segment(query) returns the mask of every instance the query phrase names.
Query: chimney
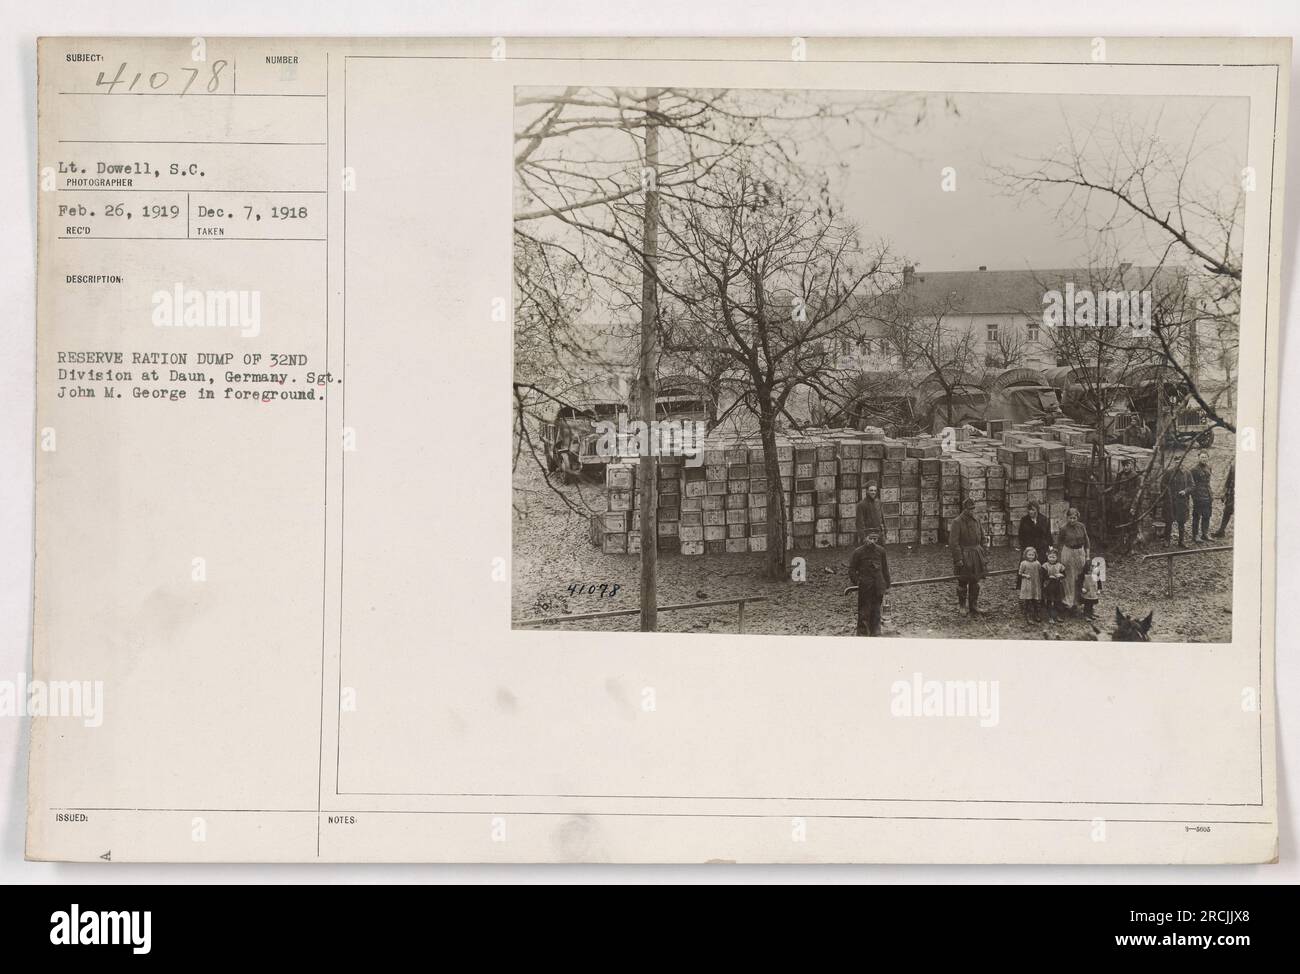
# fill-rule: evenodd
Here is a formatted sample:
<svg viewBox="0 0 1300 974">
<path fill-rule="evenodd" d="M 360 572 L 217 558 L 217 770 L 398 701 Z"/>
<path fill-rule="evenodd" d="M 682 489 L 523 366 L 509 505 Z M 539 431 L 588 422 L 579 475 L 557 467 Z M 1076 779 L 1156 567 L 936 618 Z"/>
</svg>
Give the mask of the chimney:
<svg viewBox="0 0 1300 974">
<path fill-rule="evenodd" d="M 903 283 L 905 286 L 913 283 L 915 278 L 915 269 L 914 265 L 905 265 L 903 268 Z"/>
</svg>

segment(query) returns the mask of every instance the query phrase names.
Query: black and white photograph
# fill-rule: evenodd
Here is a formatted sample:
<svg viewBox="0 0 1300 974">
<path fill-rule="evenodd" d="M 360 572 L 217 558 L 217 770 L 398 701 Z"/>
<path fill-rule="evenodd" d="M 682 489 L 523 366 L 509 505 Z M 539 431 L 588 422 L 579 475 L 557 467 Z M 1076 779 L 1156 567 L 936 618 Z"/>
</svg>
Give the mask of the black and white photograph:
<svg viewBox="0 0 1300 974">
<path fill-rule="evenodd" d="M 1289 912 L 1254 888 L 1296 881 L 1295 624 L 1288 573 L 1298 517 L 1291 384 L 1297 248 L 1290 99 L 1300 8 L 1282 1 L 1052 4 L 683 2 L 624 8 L 475 0 L 176 6 L 67 0 L 14 10 L 4 25 L 15 67 L 0 89 L 16 139 L 6 155 L 6 329 L 5 633 L 0 663 L 0 883 L 46 886 L 11 910 L 12 941 L 45 957 L 239 957 L 321 909 L 324 893 L 272 909 L 210 906 L 202 885 L 321 885 L 364 934 L 395 907 L 341 887 L 425 883 L 553 885 L 907 884 L 876 917 L 896 941 L 944 923 L 939 955 L 991 939 L 1017 957 L 1220 954 L 1277 943 Z M 338 937 L 295 939 L 294 951 L 350 960 Z M 1004 891 L 974 898 L 934 888 L 974 884 Z"/>
<path fill-rule="evenodd" d="M 659 88 L 517 87 L 514 120 L 513 626 L 521 628 L 945 638 L 1230 643 L 1232 636 L 1235 457 L 1259 448 L 1257 431 L 1236 426 L 1245 201 L 1256 177 L 1247 157 L 1249 99 L 1231 97 Z"/>
</svg>

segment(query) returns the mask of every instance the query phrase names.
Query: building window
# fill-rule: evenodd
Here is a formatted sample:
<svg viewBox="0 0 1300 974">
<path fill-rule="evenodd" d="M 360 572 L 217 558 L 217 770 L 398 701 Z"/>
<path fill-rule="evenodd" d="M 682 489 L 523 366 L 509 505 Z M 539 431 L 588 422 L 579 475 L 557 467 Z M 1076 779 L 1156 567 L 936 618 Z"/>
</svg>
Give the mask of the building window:
<svg viewBox="0 0 1300 974">
<path fill-rule="evenodd" d="M 987 329 L 987 341 L 990 343 L 997 343 L 999 335 L 999 327 L 998 323 L 988 323 L 986 327 Z"/>
<path fill-rule="evenodd" d="M 1038 343 L 1041 337 L 1040 330 L 1040 324 L 1034 320 L 1027 323 L 1027 340 L 1032 343 Z"/>
</svg>

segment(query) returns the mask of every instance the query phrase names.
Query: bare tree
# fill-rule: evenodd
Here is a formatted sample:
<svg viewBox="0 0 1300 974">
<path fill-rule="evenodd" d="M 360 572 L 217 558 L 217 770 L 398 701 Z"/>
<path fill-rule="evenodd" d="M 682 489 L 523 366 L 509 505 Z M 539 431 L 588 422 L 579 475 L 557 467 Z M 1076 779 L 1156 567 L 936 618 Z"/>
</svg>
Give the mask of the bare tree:
<svg viewBox="0 0 1300 974">
<path fill-rule="evenodd" d="M 1028 345 L 1025 337 L 1015 326 L 1008 323 L 1007 327 L 999 328 L 995 337 L 985 343 L 984 365 L 988 368 L 1000 372 L 1012 368 L 1022 366 L 1026 360 Z"/>
<path fill-rule="evenodd" d="M 795 390 L 822 387 L 838 370 L 838 339 L 865 324 L 864 298 L 878 293 L 890 280 L 882 248 L 864 254 L 855 229 L 804 198 L 785 194 L 743 166 L 715 176 L 707 190 L 678 195 L 666 208 L 664 261 L 661 270 L 665 300 L 672 310 L 662 318 L 662 348 L 669 354 L 725 358 L 731 366 L 721 380 L 758 419 L 767 483 L 766 575 L 774 579 L 785 578 L 786 511 L 777 450 L 777 434 Z"/>
<path fill-rule="evenodd" d="M 871 138 L 875 125 L 904 106 L 914 106 L 917 125 L 923 120 L 930 98 L 912 95 L 823 95 L 811 99 L 803 92 L 571 87 L 526 93 L 517 98 L 515 252 L 556 250 L 605 306 L 630 325 L 616 335 L 639 350 L 640 399 L 653 401 L 654 370 L 661 350 L 654 347 L 652 322 L 659 317 L 658 297 L 664 283 L 657 248 L 666 208 L 677 201 L 699 205 L 717 173 L 740 162 L 762 176 L 765 187 L 788 181 L 808 188 L 829 221 L 833 212 L 830 170 L 805 167 L 796 157 L 813 142 L 827 143 L 828 121 L 845 121 L 851 137 Z M 654 512 L 642 497 L 642 591 L 652 593 Z M 643 604 L 643 629 L 655 622 Z M 575 321 L 555 323 L 574 335 Z M 632 333 L 631 320 L 640 321 L 639 334 Z"/>
<path fill-rule="evenodd" d="M 1007 191 L 1046 198 L 1066 225 L 1081 231 L 1088 241 L 1094 267 L 1102 266 L 1122 249 L 1121 242 L 1143 242 L 1155 252 L 1151 276 L 1175 269 L 1186 281 L 1181 290 L 1168 290 L 1153 310 L 1154 347 L 1164 364 L 1179 378 L 1212 425 L 1236 432 L 1231 407 L 1202 387 L 1197 358 L 1199 339 L 1208 332 L 1219 361 L 1235 361 L 1240 318 L 1241 246 L 1244 212 L 1244 189 L 1238 178 L 1241 168 L 1238 162 L 1210 161 L 1211 155 L 1224 147 L 1204 143 L 1198 126 L 1183 144 L 1170 143 L 1160 132 L 1159 119 L 1144 122 L 1115 116 L 1099 118 L 1082 133 L 1071 128 L 1071 139 L 1052 154 L 1021 169 L 1001 169 L 1000 178 Z"/>
<path fill-rule="evenodd" d="M 979 344 L 975 332 L 953 320 L 960 310 L 960 299 L 954 294 L 933 302 L 919 300 L 906 287 L 884 295 L 875 305 L 874 314 L 884 327 L 884 336 L 905 372 L 942 390 L 946 425 L 955 425 L 954 408 L 963 388 L 970 383 L 980 364 Z"/>
<path fill-rule="evenodd" d="M 644 231 L 647 199 L 653 194 L 670 201 L 682 192 L 697 192 L 720 169 L 743 160 L 771 180 L 804 185 L 828 215 L 832 206 L 830 169 L 806 166 L 798 157 L 812 145 L 826 145 L 833 121 L 838 146 L 878 138 L 882 123 L 902 116 L 919 125 L 936 99 L 916 94 L 824 94 L 811 99 L 804 92 L 665 88 L 653 90 L 611 87 L 557 87 L 524 91 L 516 98 L 515 173 L 516 383 L 516 458 L 524 457 L 525 429 L 539 425 L 537 410 L 550 410 L 555 404 L 536 390 L 548 380 L 562 388 L 575 387 L 594 374 L 627 371 L 642 349 L 641 323 L 647 280 L 658 278 L 657 261 L 647 259 Z M 655 132 L 656 159 L 647 158 L 647 136 Z M 942 98 L 944 110 L 956 113 L 952 100 Z"/>
<path fill-rule="evenodd" d="M 579 408 L 587 397 L 590 380 L 597 377 L 607 385 L 609 376 L 615 373 L 618 357 L 601 344 L 593 341 L 576 322 L 590 297 L 581 274 L 575 273 L 573 258 L 561 251 L 538 247 L 521 240 L 514 253 L 516 292 L 514 332 L 514 399 L 515 447 L 512 457 L 512 469 L 521 462 L 534 465 L 541 471 L 545 492 L 561 501 L 571 512 L 586 517 L 594 511 L 592 500 L 579 486 L 575 497 L 555 487 L 540 437 L 543 425 L 565 407 Z M 516 508 L 522 511 L 520 500 L 531 489 L 521 486 L 516 489 Z"/>
</svg>

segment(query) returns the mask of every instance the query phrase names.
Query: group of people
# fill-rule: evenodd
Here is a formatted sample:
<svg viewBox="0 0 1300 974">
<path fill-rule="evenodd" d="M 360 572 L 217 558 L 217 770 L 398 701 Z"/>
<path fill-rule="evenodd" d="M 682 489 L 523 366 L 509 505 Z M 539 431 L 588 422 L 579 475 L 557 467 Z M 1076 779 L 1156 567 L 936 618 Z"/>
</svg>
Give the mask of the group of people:
<svg viewBox="0 0 1300 974">
<path fill-rule="evenodd" d="M 1018 530 L 1018 546 L 1022 554 L 1014 584 L 1026 623 L 1042 621 L 1043 609 L 1053 624 L 1062 616 L 1080 613 L 1091 619 L 1105 583 L 1105 559 L 1094 554 L 1088 532 L 1076 508 L 1068 509 L 1066 522 L 1053 537 L 1049 520 L 1036 502 L 1030 502 Z M 857 635 L 864 636 L 880 635 L 883 598 L 891 585 L 887 554 L 880 541 L 884 536 L 884 519 L 876 483 L 870 483 L 855 512 L 859 546 L 853 553 L 849 566 L 850 581 L 858 587 Z M 1184 534 L 1189 508 L 1192 516 L 1192 541 L 1208 542 L 1213 508 L 1212 471 L 1207 454 L 1202 450 L 1190 472 L 1177 465 L 1166 476 L 1164 495 L 1165 541 L 1169 542 L 1176 525 L 1179 547 L 1185 547 Z M 987 576 L 987 547 L 983 526 L 974 513 L 975 502 L 967 498 L 948 535 L 961 615 L 985 615 L 979 604 L 982 583 Z M 1228 472 L 1222 497 L 1224 505 L 1216 538 L 1223 538 L 1234 513 L 1235 461 Z"/>
<path fill-rule="evenodd" d="M 1044 607 L 1051 622 L 1057 623 L 1061 615 L 1082 611 L 1084 617 L 1093 618 L 1095 604 L 1100 600 L 1105 580 L 1105 560 L 1099 556 L 1094 557 L 1090 537 L 1077 509 L 1069 508 L 1066 522 L 1053 538 L 1049 520 L 1036 502 L 1029 502 L 1027 514 L 1019 522 L 1017 541 L 1022 554 L 1014 584 L 1026 623 L 1041 621 Z"/>
<path fill-rule="evenodd" d="M 1190 505 L 1192 542 L 1207 542 L 1212 539 L 1209 533 L 1213 512 L 1212 471 L 1206 451 L 1200 451 L 1196 463 L 1189 472 L 1178 464 L 1170 470 L 1166 478 L 1163 500 L 1163 515 L 1165 524 L 1164 541 L 1171 544 L 1174 527 L 1178 528 L 1178 547 L 1185 547 L 1185 532 Z M 1222 498 L 1224 504 L 1219 527 L 1213 534 L 1214 540 L 1223 538 L 1233 515 L 1235 486 L 1235 460 L 1228 470 Z"/>
<path fill-rule="evenodd" d="M 1105 581 L 1104 559 L 1091 557 L 1090 539 L 1076 509 L 1069 509 L 1067 521 L 1053 539 L 1048 519 L 1033 501 L 1020 523 L 1018 541 L 1024 553 L 1015 582 L 1025 621 L 1039 621 L 1045 605 L 1051 621 L 1080 610 L 1090 618 Z M 857 636 L 879 636 L 883 599 L 891 584 L 887 552 L 879 542 L 884 532 L 884 521 L 876 484 L 870 483 L 857 507 L 856 523 L 860 544 L 850 557 L 849 580 L 858 587 Z M 960 614 L 985 615 L 979 604 L 982 583 L 987 576 L 987 547 L 983 527 L 974 512 L 975 502 L 968 498 L 950 528 L 949 537 Z"/>
</svg>

